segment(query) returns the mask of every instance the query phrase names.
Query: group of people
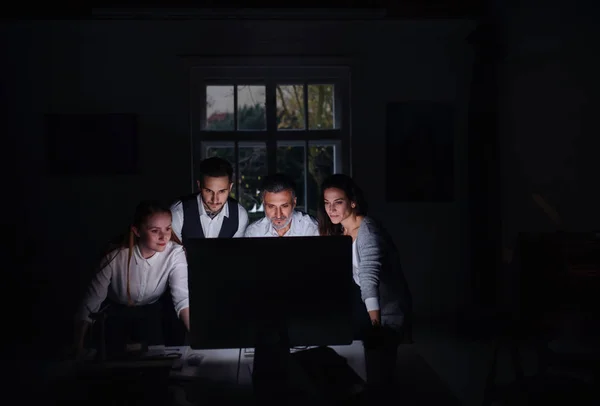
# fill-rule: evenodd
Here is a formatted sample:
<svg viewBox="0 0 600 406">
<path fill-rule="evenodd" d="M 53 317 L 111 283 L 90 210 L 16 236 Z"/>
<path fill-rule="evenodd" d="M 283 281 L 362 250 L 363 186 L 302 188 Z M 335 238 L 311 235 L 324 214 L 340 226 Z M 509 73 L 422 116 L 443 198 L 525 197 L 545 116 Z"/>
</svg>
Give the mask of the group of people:
<svg viewBox="0 0 600 406">
<path fill-rule="evenodd" d="M 137 207 L 133 221 L 122 244 L 109 252 L 90 284 L 77 317 L 76 347 L 83 350 L 85 337 L 93 318 L 109 303 L 115 321 L 107 324 L 107 341 L 118 335 L 111 334 L 108 328 L 123 333 L 128 331 L 149 344 L 158 344 L 161 339 L 160 305 L 158 300 L 166 293 L 170 293 L 176 314 L 188 331 L 195 326 L 190 326 L 187 272 L 185 246 L 188 239 L 213 238 L 320 236 L 345 235 L 352 237 L 352 252 L 353 276 L 356 286 L 356 326 L 357 339 L 364 339 L 364 333 L 380 325 L 400 333 L 410 311 L 410 298 L 393 245 L 382 227 L 367 214 L 367 204 L 360 189 L 350 177 L 340 174 L 331 175 L 321 186 L 318 219 L 296 210 L 297 202 L 295 186 L 292 180 L 282 173 L 266 177 L 261 188 L 265 217 L 250 224 L 248 214 L 241 204 L 231 197 L 233 182 L 232 164 L 214 156 L 200 162 L 197 180 L 198 192 L 180 199 L 169 207 L 155 202 L 143 202 Z"/>
</svg>

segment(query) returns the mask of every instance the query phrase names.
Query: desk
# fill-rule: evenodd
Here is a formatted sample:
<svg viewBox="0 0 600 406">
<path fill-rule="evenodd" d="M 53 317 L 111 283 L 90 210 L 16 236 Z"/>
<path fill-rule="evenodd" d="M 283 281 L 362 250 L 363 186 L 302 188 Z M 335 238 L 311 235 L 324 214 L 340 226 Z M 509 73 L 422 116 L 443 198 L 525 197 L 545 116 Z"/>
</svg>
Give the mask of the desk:
<svg viewBox="0 0 600 406">
<path fill-rule="evenodd" d="M 96 385 L 93 377 L 98 375 L 95 371 L 101 370 L 112 380 L 111 369 L 122 371 L 127 368 L 150 369 L 154 366 L 161 368 L 173 364 L 167 379 L 171 394 L 175 405 L 189 405 L 188 400 L 194 404 L 222 402 L 226 396 L 226 403 L 246 402 L 253 392 L 252 381 L 252 372 L 253 356 L 244 356 L 244 349 L 240 355 L 240 349 L 202 350 L 194 350 L 188 347 L 164 347 L 156 346 L 149 350 L 167 353 L 181 353 L 181 357 L 178 361 L 170 360 L 165 360 L 114 362 L 107 362 L 103 364 L 90 363 L 63 365 L 60 369 L 64 383 L 66 378 L 66 388 L 73 384 L 73 379 L 85 386 L 81 388 L 80 396 L 85 396 L 80 400 L 89 402 L 89 395 L 84 387 L 92 382 L 94 390 L 102 392 L 107 390 L 106 386 Z M 329 346 L 341 356 L 346 358 L 348 365 L 364 380 L 366 376 L 366 372 L 362 342 L 357 341 L 347 346 Z M 153 382 L 149 385 L 164 381 L 154 379 L 150 372 L 151 381 L 144 377 L 139 381 Z M 92 380 L 83 381 L 78 378 L 91 372 Z M 196 357 L 202 357 L 201 361 L 196 366 L 189 362 Z M 136 393 L 129 393 L 136 399 L 142 392 L 138 388 Z M 73 394 L 62 394 L 73 400 Z M 104 379 L 103 385 L 109 380 Z M 238 358 L 240 363 L 238 372 Z M 54 379 L 61 378 L 55 375 Z"/>
<path fill-rule="evenodd" d="M 182 354 L 182 366 L 180 370 L 173 370 L 171 373 L 171 378 L 185 380 L 204 379 L 222 383 L 227 383 L 235 385 L 244 385 L 251 384 L 251 374 L 253 361 L 253 357 L 245 356 L 243 348 L 240 360 L 239 382 L 238 379 L 238 360 L 240 353 L 240 349 L 198 350 L 193 350 L 188 347 L 176 347 Z M 362 342 L 356 341 L 347 346 L 329 346 L 341 356 L 347 359 L 349 366 L 364 380 L 366 380 L 366 370 Z M 187 362 L 195 356 L 199 356 L 203 358 L 198 366 L 191 365 Z M 157 349 L 161 347 L 152 347 Z"/>
<path fill-rule="evenodd" d="M 171 378 L 180 383 L 185 382 L 187 398 L 193 403 L 219 402 L 234 403 L 238 401 L 244 402 L 253 397 L 252 373 L 254 357 L 242 349 L 240 358 L 240 349 L 204 350 L 193 350 L 186 347 L 181 369 L 171 371 Z M 345 358 L 348 365 L 361 379 L 366 380 L 366 372 L 362 342 L 357 341 L 347 346 L 330 346 L 337 354 Z M 294 377 L 293 391 L 299 395 L 299 404 L 307 404 L 303 399 L 317 399 L 321 396 L 314 386 L 296 366 Z M 201 363 L 197 366 L 190 365 L 186 360 L 198 356 L 202 357 Z M 362 384 L 357 391 L 351 393 L 358 393 L 362 388 Z M 295 352 L 302 350 L 291 350 Z"/>
</svg>

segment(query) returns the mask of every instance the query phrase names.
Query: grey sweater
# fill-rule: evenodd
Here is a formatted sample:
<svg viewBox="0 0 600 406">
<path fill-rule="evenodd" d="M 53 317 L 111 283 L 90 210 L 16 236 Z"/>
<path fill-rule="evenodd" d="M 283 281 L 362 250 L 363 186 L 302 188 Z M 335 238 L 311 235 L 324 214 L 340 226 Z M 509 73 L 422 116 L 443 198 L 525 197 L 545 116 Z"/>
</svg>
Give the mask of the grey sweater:
<svg viewBox="0 0 600 406">
<path fill-rule="evenodd" d="M 376 221 L 365 216 L 358 231 L 356 242 L 358 254 L 358 263 L 360 287 L 362 300 L 373 297 L 378 298 L 381 312 L 382 324 L 399 327 L 403 325 L 405 316 L 411 312 L 411 297 L 400 264 L 399 256 L 392 241 L 383 228 L 378 225 Z"/>
</svg>

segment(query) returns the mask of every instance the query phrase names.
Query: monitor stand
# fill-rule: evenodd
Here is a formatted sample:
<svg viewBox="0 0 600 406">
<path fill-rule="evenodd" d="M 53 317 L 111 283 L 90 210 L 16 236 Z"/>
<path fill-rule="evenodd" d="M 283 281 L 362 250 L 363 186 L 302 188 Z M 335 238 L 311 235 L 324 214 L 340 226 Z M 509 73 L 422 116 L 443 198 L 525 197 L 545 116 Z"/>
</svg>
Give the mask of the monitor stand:
<svg viewBox="0 0 600 406">
<path fill-rule="evenodd" d="M 289 395 L 289 391 L 290 346 L 289 335 L 285 323 L 275 323 L 261 327 L 259 332 L 254 352 L 253 371 L 252 378 L 255 397 L 260 404 L 272 404 L 287 404 L 287 399 Z"/>
</svg>

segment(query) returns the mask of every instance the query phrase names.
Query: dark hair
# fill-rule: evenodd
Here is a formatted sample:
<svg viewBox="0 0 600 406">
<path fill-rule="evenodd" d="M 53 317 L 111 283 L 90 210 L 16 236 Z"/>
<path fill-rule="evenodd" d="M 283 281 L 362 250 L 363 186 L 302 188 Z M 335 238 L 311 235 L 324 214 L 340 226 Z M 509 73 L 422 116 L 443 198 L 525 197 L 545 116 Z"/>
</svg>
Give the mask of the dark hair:
<svg viewBox="0 0 600 406">
<path fill-rule="evenodd" d="M 276 173 L 276 174 L 265 177 L 262 183 L 261 188 L 261 196 L 264 197 L 264 192 L 277 193 L 285 191 L 290 191 L 292 195 L 292 199 L 296 197 L 296 184 L 291 178 L 284 174 L 280 173 Z"/>
<path fill-rule="evenodd" d="M 351 177 L 343 174 L 334 174 L 323 181 L 320 191 L 320 200 L 318 206 L 318 217 L 319 231 L 320 235 L 341 235 L 343 232 L 341 224 L 334 225 L 325 211 L 324 196 L 325 189 L 336 188 L 342 190 L 350 201 L 355 203 L 354 211 L 356 215 L 367 216 L 368 206 L 361 189 L 355 183 Z"/>
<path fill-rule="evenodd" d="M 172 215 L 170 208 L 160 202 L 153 200 L 147 200 L 139 203 L 136 208 L 132 223 L 127 233 L 125 233 L 125 237 L 121 237 L 116 247 L 114 243 L 110 245 L 109 249 L 101 266 L 100 270 L 106 267 L 118 254 L 123 249 L 128 249 L 127 276 L 127 293 L 129 306 L 134 305 L 131 298 L 129 281 L 130 277 L 130 264 L 133 253 L 134 246 L 137 238 L 134 233 L 131 226 L 134 226 L 138 229 L 147 222 L 152 215 L 157 214 L 167 214 Z M 181 245 L 181 242 L 175 233 L 171 230 L 171 241 Z M 113 252 L 115 252 L 112 257 L 107 257 Z"/>
<path fill-rule="evenodd" d="M 233 176 L 233 168 L 231 164 L 226 160 L 222 158 L 218 157 L 213 157 L 202 160 L 198 166 L 197 174 L 198 179 L 202 185 L 205 176 L 214 177 L 218 177 L 227 176 L 230 182 L 232 182 Z"/>
</svg>

